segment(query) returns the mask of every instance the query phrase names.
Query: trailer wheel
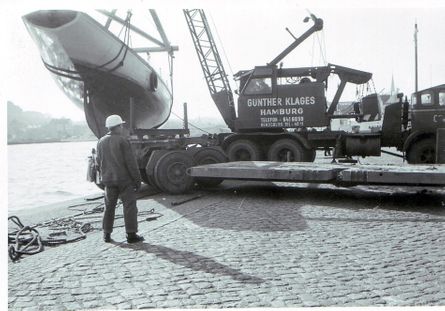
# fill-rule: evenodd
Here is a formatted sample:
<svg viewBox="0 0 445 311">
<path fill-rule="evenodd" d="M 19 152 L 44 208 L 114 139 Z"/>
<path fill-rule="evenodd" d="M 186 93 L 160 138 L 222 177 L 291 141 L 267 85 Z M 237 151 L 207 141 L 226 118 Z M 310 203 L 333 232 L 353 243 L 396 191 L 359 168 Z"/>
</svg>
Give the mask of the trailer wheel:
<svg viewBox="0 0 445 311">
<path fill-rule="evenodd" d="M 316 150 L 312 149 L 305 149 L 306 160 L 304 161 L 309 162 L 314 162 L 316 157 Z"/>
<path fill-rule="evenodd" d="M 428 139 L 423 139 L 416 142 L 410 147 L 407 153 L 407 159 L 408 163 L 413 164 L 430 164 L 435 163 L 435 159 L 436 151 L 435 142 L 434 138 L 426 138 Z"/>
<path fill-rule="evenodd" d="M 167 150 L 156 150 L 151 153 L 151 154 L 145 168 L 145 176 L 147 184 L 157 189 L 159 188 L 157 184 L 154 176 L 155 174 L 155 168 L 159 160 L 162 156 L 168 152 Z"/>
<path fill-rule="evenodd" d="M 193 166 L 193 161 L 190 155 L 185 152 L 177 151 L 170 151 L 158 159 L 154 171 L 154 178 L 158 187 L 164 192 L 172 194 L 180 194 L 189 190 L 193 184 L 193 178 L 186 173 L 187 169 Z"/>
<path fill-rule="evenodd" d="M 194 159 L 195 165 L 203 165 L 208 164 L 223 163 L 228 161 L 227 157 L 221 149 L 217 148 L 213 148 L 202 148 L 194 154 Z M 218 185 L 224 180 L 220 178 L 195 178 L 196 183 L 197 183 L 201 186 L 213 187 Z"/>
<path fill-rule="evenodd" d="M 310 156 L 306 149 L 297 142 L 291 139 L 281 139 L 272 144 L 268 152 L 268 161 L 289 162 L 305 162 L 310 160 L 309 158 Z"/>
<path fill-rule="evenodd" d="M 140 174 L 143 182 L 147 184 L 149 184 L 149 183 L 145 169 L 140 169 L 139 172 L 140 170 Z"/>
<path fill-rule="evenodd" d="M 227 153 L 230 162 L 237 161 L 257 161 L 261 160 L 262 155 L 261 151 L 257 145 L 253 142 L 246 140 L 241 139 L 233 142 L 228 146 Z"/>
</svg>

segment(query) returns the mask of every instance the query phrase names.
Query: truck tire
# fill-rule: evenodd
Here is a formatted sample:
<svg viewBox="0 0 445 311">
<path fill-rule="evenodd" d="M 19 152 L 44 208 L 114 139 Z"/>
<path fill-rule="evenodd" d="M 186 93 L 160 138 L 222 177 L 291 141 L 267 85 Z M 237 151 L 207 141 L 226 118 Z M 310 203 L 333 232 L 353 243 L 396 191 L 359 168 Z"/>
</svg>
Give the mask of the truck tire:
<svg viewBox="0 0 445 311">
<path fill-rule="evenodd" d="M 231 143 L 227 149 L 227 154 L 230 162 L 239 161 L 260 161 L 262 157 L 262 153 L 258 146 L 253 142 L 248 140 L 240 139 L 242 140 L 237 140 Z"/>
<path fill-rule="evenodd" d="M 140 169 L 139 172 L 140 170 L 140 174 L 143 182 L 147 184 L 149 184 L 149 183 L 145 169 Z"/>
<path fill-rule="evenodd" d="M 195 165 L 203 165 L 208 164 L 223 163 L 228 161 L 228 159 L 224 152 L 219 148 L 205 147 L 196 152 L 193 157 Z M 201 186 L 210 187 L 217 186 L 224 180 L 220 178 L 195 178 L 196 183 Z"/>
<path fill-rule="evenodd" d="M 289 162 L 306 162 L 310 160 L 311 154 L 299 143 L 291 139 L 280 139 L 271 145 L 268 152 L 268 161 Z"/>
<path fill-rule="evenodd" d="M 155 168 L 159 160 L 162 156 L 168 152 L 167 150 L 156 150 L 151 153 L 151 154 L 145 168 L 145 175 L 146 181 L 148 185 L 157 189 L 159 189 L 154 177 L 155 173 Z"/>
<path fill-rule="evenodd" d="M 408 163 L 413 164 L 431 164 L 435 163 L 436 147 L 435 138 L 427 138 L 418 141 L 411 145 L 407 153 L 407 159 Z"/>
<path fill-rule="evenodd" d="M 193 177 L 187 174 L 186 170 L 194 165 L 192 157 L 185 152 L 181 151 L 170 151 L 161 156 L 157 162 L 154 171 L 154 178 L 157 185 L 164 192 L 171 194 L 179 194 L 187 192 L 193 186 Z"/>
<path fill-rule="evenodd" d="M 305 149 L 306 158 L 305 162 L 314 162 L 316 157 L 316 150 L 312 149 Z"/>
</svg>

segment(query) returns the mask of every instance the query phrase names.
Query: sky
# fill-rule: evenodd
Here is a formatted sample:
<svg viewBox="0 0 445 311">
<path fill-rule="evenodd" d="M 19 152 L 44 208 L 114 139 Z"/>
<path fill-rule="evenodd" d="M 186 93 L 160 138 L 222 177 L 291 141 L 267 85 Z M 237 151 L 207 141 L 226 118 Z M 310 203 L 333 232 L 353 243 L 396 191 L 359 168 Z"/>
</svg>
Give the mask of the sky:
<svg viewBox="0 0 445 311">
<path fill-rule="evenodd" d="M 236 88 L 231 75 L 242 69 L 250 69 L 257 65 L 264 65 L 270 61 L 292 42 L 292 37 L 284 28 L 288 27 L 295 36 L 299 36 L 313 24 L 302 23 L 309 11 L 324 20 L 324 30 L 308 39 L 284 59 L 284 67 L 294 67 L 324 65 L 324 59 L 319 55 L 322 46 L 327 62 L 366 71 L 372 72 L 375 89 L 379 92 L 389 91 L 392 77 L 400 91 L 409 94 L 414 91 L 414 22 L 418 22 L 419 68 L 419 89 L 445 82 L 445 36 L 439 34 L 439 29 L 445 29 L 445 5 L 435 1 L 414 1 L 396 2 L 391 6 L 384 2 L 376 1 L 377 5 L 366 5 L 362 2 L 342 2 L 334 6 L 328 2 L 279 1 L 275 2 L 256 2 L 254 7 L 250 1 L 241 2 L 225 1 L 204 7 L 230 79 Z M 2 97 L 11 101 L 25 110 L 39 111 L 55 117 L 66 117 L 76 120 L 84 120 L 84 113 L 69 100 L 53 81 L 50 73 L 43 67 L 38 50 L 25 28 L 20 16 L 42 7 L 25 5 L 7 6 L 7 13 L 0 22 L 0 26 L 6 37 L 6 57 L 0 58 L 6 73 L 2 82 Z M 182 103 L 187 101 L 191 118 L 219 117 L 218 112 L 211 99 L 192 43 L 180 5 L 174 2 L 170 5 L 155 7 L 171 43 L 180 47 L 175 54 L 174 69 L 174 112 L 182 116 Z M 142 27 L 150 33 L 154 28 L 148 17 L 147 8 L 142 0 L 133 10 L 134 16 L 138 16 L 143 23 Z M 347 88 L 341 100 L 355 100 L 356 93 L 355 86 Z M 327 94 L 332 98 L 337 86 L 334 82 Z M 160 71 L 168 78 L 168 69 L 164 66 Z M 167 59 L 165 55 L 152 56 L 153 61 L 159 58 Z M 80 8 L 88 13 L 92 11 L 90 6 Z M 190 5 L 205 4 L 193 0 Z"/>
</svg>

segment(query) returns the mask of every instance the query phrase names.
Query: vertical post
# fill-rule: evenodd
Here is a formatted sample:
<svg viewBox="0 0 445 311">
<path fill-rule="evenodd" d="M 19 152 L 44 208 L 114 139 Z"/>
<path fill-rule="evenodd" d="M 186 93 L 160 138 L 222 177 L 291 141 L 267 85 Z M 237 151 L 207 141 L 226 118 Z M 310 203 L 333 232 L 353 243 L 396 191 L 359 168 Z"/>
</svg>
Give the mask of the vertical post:
<svg viewBox="0 0 445 311">
<path fill-rule="evenodd" d="M 419 91 L 418 90 L 418 61 L 417 44 L 417 32 L 418 34 L 417 21 L 415 24 L 414 36 L 415 52 L 415 92 Z"/>
<path fill-rule="evenodd" d="M 443 128 L 439 128 L 438 130 L 437 128 L 436 143 L 436 163 L 443 164 L 445 164 L 445 129 Z"/>
<path fill-rule="evenodd" d="M 135 106 L 134 98 L 132 97 L 130 97 L 130 118 L 129 122 L 130 130 L 130 134 L 132 134 L 134 133 L 135 125 L 135 109 L 134 104 Z"/>
<path fill-rule="evenodd" d="M 183 125 L 184 129 L 188 130 L 188 119 L 187 104 L 185 101 L 183 104 L 183 115 L 184 113 L 183 120 Z"/>
</svg>

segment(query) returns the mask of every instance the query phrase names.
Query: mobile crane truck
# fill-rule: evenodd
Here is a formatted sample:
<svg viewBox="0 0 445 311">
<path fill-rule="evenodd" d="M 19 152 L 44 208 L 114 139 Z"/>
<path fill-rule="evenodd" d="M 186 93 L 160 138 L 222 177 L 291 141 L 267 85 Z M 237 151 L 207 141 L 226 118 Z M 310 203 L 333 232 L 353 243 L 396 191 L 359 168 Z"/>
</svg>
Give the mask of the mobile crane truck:
<svg viewBox="0 0 445 311">
<path fill-rule="evenodd" d="M 331 120 L 338 118 L 354 118 L 360 122 L 379 120 L 381 115 L 377 94 L 366 95 L 354 104 L 354 114 L 341 115 L 336 112 L 341 95 L 347 83 L 360 85 L 371 81 L 371 73 L 331 64 L 319 67 L 287 68 L 277 66 L 282 59 L 313 33 L 323 28 L 323 21 L 311 14 L 313 25 L 267 65 L 241 71 L 235 75 L 240 82 L 237 112 L 235 108 L 234 97 L 203 10 L 183 10 L 210 93 L 224 120 L 232 132 L 190 138 L 186 110 L 184 109 L 184 129 L 161 129 L 157 128 L 168 118 L 171 106 L 170 94 L 165 84 L 157 79 L 156 71 L 136 53 L 140 51 L 166 51 L 171 54 L 174 49 L 169 43 L 154 11 L 150 11 L 164 42 L 157 41 L 160 48 L 132 50 L 128 45 L 130 29 L 153 41 L 152 37 L 130 24 L 129 13 L 126 20 L 119 19 L 114 12 L 106 13 L 108 19 L 104 27 L 84 14 L 73 11 L 42 11 L 26 16 L 25 21 L 40 50 L 45 65 L 53 74 L 61 87 L 73 101 L 84 108 L 88 124 L 97 137 L 104 134 L 103 121 L 109 114 L 119 114 L 129 121 L 129 140 L 145 182 L 165 192 L 175 194 L 187 192 L 195 182 L 205 185 L 218 185 L 224 178 L 323 182 L 360 184 L 372 182 L 372 175 L 379 182 L 391 182 L 427 185 L 445 185 L 445 168 L 437 166 L 432 170 L 412 166 L 407 172 L 410 178 L 396 170 L 388 174 L 358 167 L 354 168 L 323 167 L 309 163 L 304 166 L 287 165 L 314 161 L 317 150 L 334 151 L 334 158 L 350 160 L 350 156 L 380 156 L 382 147 L 392 146 L 406 153 L 408 163 L 431 163 L 444 158 L 445 140 L 443 130 L 445 126 L 444 84 L 414 94 L 410 105 L 400 95 L 398 101 L 386 107 L 381 130 L 364 133 L 351 133 L 331 129 Z M 325 94 L 329 75 L 337 75 L 342 82 L 329 106 Z M 124 25 L 126 40 L 121 41 L 107 30 L 112 19 Z M 94 163 L 95 154 L 93 149 L 89 167 L 89 180 L 100 186 Z M 214 164 L 228 161 L 244 161 L 225 164 Z"/>
<path fill-rule="evenodd" d="M 287 55 L 312 34 L 323 29 L 323 20 L 312 15 L 304 21 L 312 20 L 313 25 L 270 62 L 263 66 L 257 66 L 250 70 L 239 71 L 234 77 L 239 80 L 237 111 L 236 115 L 233 95 L 226 74 L 209 26 L 204 10 L 183 10 L 212 97 L 227 125 L 234 132 L 225 137 L 221 145 L 231 161 L 252 161 L 265 160 L 269 161 L 310 162 L 314 161 L 317 149 L 334 149 L 334 158 L 349 158 L 353 156 L 381 156 L 381 147 L 395 147 L 404 153 L 407 161 L 412 164 L 427 163 L 435 163 L 437 156 L 436 142 L 439 129 L 445 129 L 445 85 L 440 85 L 417 92 L 412 95 L 411 104 L 399 93 L 398 101 L 385 106 L 381 130 L 356 133 L 350 133 L 339 130 L 331 130 L 331 120 L 351 118 L 361 122 L 377 121 L 382 118 L 381 105 L 377 94 L 370 94 L 361 98 L 354 105 L 354 114 L 337 114 L 337 107 L 343 91 L 347 83 L 359 85 L 369 82 L 372 77 L 371 73 L 332 64 L 319 67 L 287 68 L 278 65 Z M 325 95 L 330 75 L 337 75 L 340 80 L 340 84 L 329 106 Z"/>
</svg>

